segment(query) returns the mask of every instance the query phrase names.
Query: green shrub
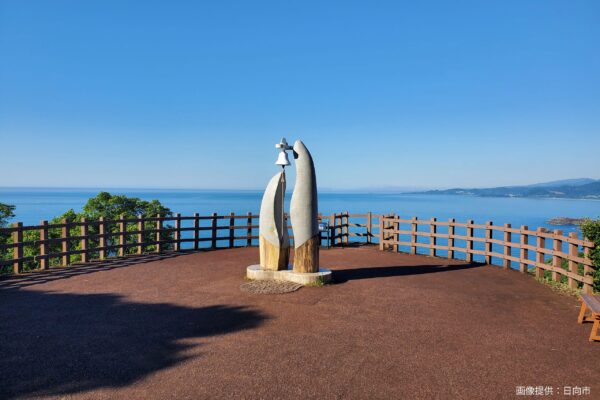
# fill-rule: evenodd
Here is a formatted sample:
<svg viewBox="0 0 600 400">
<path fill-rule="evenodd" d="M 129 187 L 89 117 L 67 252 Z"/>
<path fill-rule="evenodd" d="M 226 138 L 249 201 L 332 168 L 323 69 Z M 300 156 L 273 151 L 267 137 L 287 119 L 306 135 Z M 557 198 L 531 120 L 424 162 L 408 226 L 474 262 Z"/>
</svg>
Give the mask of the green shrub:
<svg viewBox="0 0 600 400">
<path fill-rule="evenodd" d="M 586 219 L 581 225 L 581 230 L 584 236 L 595 244 L 595 246 L 590 252 L 590 257 L 592 261 L 595 268 L 594 277 L 594 289 L 596 292 L 600 292 L 600 219 L 594 220 L 590 219 Z"/>
<path fill-rule="evenodd" d="M 0 228 L 5 226 L 10 218 L 14 217 L 14 214 L 15 206 L 2 203 L 0 203 Z"/>
<path fill-rule="evenodd" d="M 172 213 L 170 209 L 164 206 L 157 200 L 147 201 L 122 195 L 112 195 L 106 192 L 100 192 L 97 196 L 90 198 L 79 213 L 71 209 L 49 221 L 49 225 L 62 223 L 63 219 L 73 222 L 77 222 L 84 218 L 88 221 L 97 221 L 101 216 L 106 220 L 118 220 L 122 214 L 127 219 L 133 219 L 140 215 L 154 217 L 158 214 L 164 217 L 171 217 Z M 39 240 L 39 229 L 23 231 L 23 242 L 31 242 Z M 23 250 L 24 258 L 39 255 L 39 245 L 24 245 Z M 0 222 L 4 222 L 13 215 L 14 206 L 7 206 L 5 214 L 1 214 L 4 205 L 0 203 L 0 216 L 5 215 L 4 219 L 0 218 Z M 61 238 L 62 228 L 48 228 L 48 235 L 50 239 Z M 119 233 L 119 227 L 117 223 L 106 223 L 106 233 Z M 33 270 L 40 267 L 36 261 L 24 262 L 23 271 Z M 56 242 L 49 245 L 48 253 L 57 253 L 61 251 L 61 243 Z M 93 236 L 99 233 L 97 224 L 89 224 L 88 235 Z M 70 237 L 81 236 L 81 227 L 74 227 L 69 229 Z M 70 250 L 81 250 L 81 244 L 79 240 L 71 240 L 70 245 Z M 155 240 L 155 232 L 146 232 L 143 241 L 150 242 Z M 88 248 L 99 247 L 99 238 L 91 238 L 88 243 Z M 107 239 L 106 245 L 109 246 L 118 244 L 118 236 L 113 236 Z M 131 243 L 137 240 L 137 233 L 126 234 L 127 243 Z M 0 238 L 0 243 L 12 244 L 12 236 L 6 235 Z M 171 231 L 165 231 L 162 235 L 161 240 L 171 240 L 173 235 Z M 59 266 L 61 260 L 55 257 L 49 260 L 49 266 Z M 81 254 L 71 255 L 71 263 L 81 262 Z M 137 228 L 136 224 L 127 223 L 127 232 L 135 232 Z M 12 273 L 12 266 L 6 266 L 0 269 L 0 273 Z M 134 247 L 127 247 L 126 253 L 131 254 L 138 250 Z M 98 258 L 98 251 L 88 253 L 91 259 Z M 116 250 L 106 252 L 106 256 L 116 256 Z M 155 249 L 155 245 L 148 245 L 145 250 L 150 251 Z M 0 254 L 0 257 L 11 258 L 12 254 Z M 164 229 L 172 228 L 171 224 L 163 224 Z M 153 229 L 148 222 L 144 229 Z M 164 245 L 163 248 L 170 249 L 170 245 Z"/>
</svg>

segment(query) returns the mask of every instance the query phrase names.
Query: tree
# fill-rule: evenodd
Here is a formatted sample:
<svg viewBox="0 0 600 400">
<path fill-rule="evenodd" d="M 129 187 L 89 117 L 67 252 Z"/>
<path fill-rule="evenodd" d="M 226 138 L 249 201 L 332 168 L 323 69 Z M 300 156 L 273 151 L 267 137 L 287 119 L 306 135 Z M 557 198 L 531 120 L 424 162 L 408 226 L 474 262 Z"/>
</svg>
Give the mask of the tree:
<svg viewBox="0 0 600 400">
<path fill-rule="evenodd" d="M 84 206 L 82 211 L 78 216 L 92 220 L 96 220 L 100 217 L 107 219 L 118 219 L 122 214 L 127 218 L 134 218 L 140 215 L 150 216 L 155 217 L 158 213 L 162 216 L 172 216 L 171 210 L 163 205 L 157 200 L 147 201 L 137 198 L 133 198 L 122 195 L 112 195 L 107 192 L 100 192 L 96 197 L 90 198 Z"/>
<path fill-rule="evenodd" d="M 2 203 L 0 203 L 0 228 L 4 227 L 8 224 L 8 220 L 14 217 L 15 206 Z M 10 243 L 10 234 L 4 233 L 0 233 L 0 245 L 4 245 Z M 0 249 L 0 260 L 8 258 L 9 251 L 6 249 Z M 0 267 L 0 274 L 2 271 L 2 267 Z"/>
<path fill-rule="evenodd" d="M 0 227 L 5 227 L 8 222 L 9 219 L 14 217 L 15 215 L 14 214 L 15 206 L 2 203 L 0 203 Z"/>
<path fill-rule="evenodd" d="M 72 208 L 49 221 L 49 224 L 61 224 L 63 220 L 78 222 L 83 218 L 90 222 L 88 230 L 89 239 L 88 244 L 89 248 L 99 247 L 99 240 L 96 236 L 99 232 L 98 224 L 94 223 L 102 217 L 107 221 L 117 221 L 122 215 L 126 219 L 136 218 L 140 215 L 148 217 L 156 217 L 158 213 L 163 217 L 169 217 L 173 215 L 170 209 L 164 206 L 157 200 L 148 201 L 123 195 L 112 195 L 107 192 L 100 192 L 97 196 L 90 198 L 83 207 L 81 212 L 75 212 Z M 24 234 L 24 242 L 39 240 L 39 230 L 28 230 Z M 24 246 L 24 257 L 39 255 L 39 246 Z M 119 226 L 117 222 L 106 222 L 106 233 L 119 233 Z M 62 228 L 48 228 L 48 235 L 50 239 L 61 238 Z M 61 251 L 61 244 L 53 241 L 49 246 L 49 253 L 57 253 Z M 118 236 L 111 236 L 106 239 L 106 246 L 112 246 L 118 244 Z M 144 242 L 152 242 L 155 238 L 155 232 L 145 232 L 144 237 Z M 79 241 L 75 240 L 70 242 L 70 250 L 76 250 L 82 249 Z M 80 227 L 76 226 L 69 229 L 70 236 L 80 236 Z M 24 270 L 29 270 L 37 268 L 37 264 L 33 261 L 24 264 Z M 127 243 L 131 243 L 137 239 L 137 233 L 126 234 Z M 173 235 L 167 231 L 162 234 L 161 240 L 171 240 Z M 127 227 L 127 232 L 135 232 L 138 227 L 130 223 Z M 81 255 L 73 255 L 70 262 L 77 262 L 81 260 Z M 60 260 L 56 258 L 48 261 L 51 266 L 58 265 Z M 116 249 L 106 251 L 107 256 L 116 256 Z M 98 252 L 89 252 L 89 258 L 95 258 L 99 256 Z M 150 251 L 155 249 L 155 245 L 148 245 L 145 250 Z M 125 253 L 133 253 L 137 250 L 131 246 Z M 171 225 L 165 225 L 164 229 L 170 229 Z M 171 247 L 167 245 L 163 245 L 164 250 Z M 145 229 L 153 229 L 148 224 Z"/>
</svg>

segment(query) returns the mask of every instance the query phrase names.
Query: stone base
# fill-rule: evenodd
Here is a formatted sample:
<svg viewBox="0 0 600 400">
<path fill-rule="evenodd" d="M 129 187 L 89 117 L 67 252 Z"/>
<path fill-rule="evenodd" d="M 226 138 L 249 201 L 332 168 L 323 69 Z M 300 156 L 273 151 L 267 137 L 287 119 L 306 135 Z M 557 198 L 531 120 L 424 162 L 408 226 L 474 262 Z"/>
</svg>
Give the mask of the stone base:
<svg viewBox="0 0 600 400">
<path fill-rule="evenodd" d="M 290 265 L 289 270 L 281 270 L 277 271 L 269 270 L 263 270 L 260 265 L 252 265 L 247 267 L 247 278 L 253 280 L 279 280 L 298 283 L 304 285 L 320 285 L 328 283 L 331 281 L 332 274 L 331 270 L 322 269 L 318 272 L 312 273 L 301 273 L 293 272 Z"/>
</svg>

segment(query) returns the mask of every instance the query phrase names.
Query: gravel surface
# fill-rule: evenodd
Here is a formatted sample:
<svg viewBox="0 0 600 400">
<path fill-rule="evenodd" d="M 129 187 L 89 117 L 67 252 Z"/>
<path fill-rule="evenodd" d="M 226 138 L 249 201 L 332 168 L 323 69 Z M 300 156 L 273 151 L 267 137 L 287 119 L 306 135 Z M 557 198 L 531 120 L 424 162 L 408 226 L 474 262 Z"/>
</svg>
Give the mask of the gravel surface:
<svg viewBox="0 0 600 400">
<path fill-rule="evenodd" d="M 240 289 L 245 292 L 249 293 L 258 294 L 283 294 L 293 292 L 301 288 L 303 285 L 291 282 L 274 280 L 256 280 L 254 281 L 246 282 L 240 285 Z"/>
</svg>

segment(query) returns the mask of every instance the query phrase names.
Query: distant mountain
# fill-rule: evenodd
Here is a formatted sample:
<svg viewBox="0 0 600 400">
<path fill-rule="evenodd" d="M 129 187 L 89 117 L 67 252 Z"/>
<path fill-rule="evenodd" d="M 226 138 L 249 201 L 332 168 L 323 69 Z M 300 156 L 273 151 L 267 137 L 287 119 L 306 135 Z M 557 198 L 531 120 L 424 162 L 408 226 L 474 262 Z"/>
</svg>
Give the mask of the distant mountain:
<svg viewBox="0 0 600 400">
<path fill-rule="evenodd" d="M 585 199 L 600 199 L 600 180 L 596 180 L 588 178 L 582 178 L 578 179 L 572 179 L 542 183 L 523 186 L 513 186 L 489 188 L 474 188 L 468 189 L 462 188 L 458 188 L 443 190 L 432 190 L 417 193 L 426 194 L 439 194 L 462 195 L 468 195 L 484 197 L 515 197 L 538 198 L 562 198 Z"/>
<path fill-rule="evenodd" d="M 569 179 L 559 180 L 547 182 L 533 184 L 529 185 L 524 186 L 531 187 L 546 187 L 569 186 L 578 186 L 599 181 L 594 179 L 588 178 L 575 178 L 573 179 Z"/>
</svg>

